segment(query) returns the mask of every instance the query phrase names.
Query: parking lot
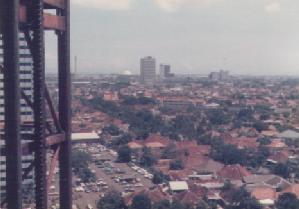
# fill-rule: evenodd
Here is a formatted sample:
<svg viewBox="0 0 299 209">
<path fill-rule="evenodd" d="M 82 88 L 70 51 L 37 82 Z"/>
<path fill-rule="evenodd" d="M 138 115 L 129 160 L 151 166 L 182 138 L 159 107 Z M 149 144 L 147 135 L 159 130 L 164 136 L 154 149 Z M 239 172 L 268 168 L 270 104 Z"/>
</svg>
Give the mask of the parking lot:
<svg viewBox="0 0 299 209">
<path fill-rule="evenodd" d="M 106 191 L 111 190 L 116 190 L 120 192 L 124 195 L 128 193 L 141 190 L 153 186 L 151 181 L 152 175 L 144 169 L 140 167 L 133 163 L 116 163 L 117 153 L 101 145 L 97 144 L 92 145 L 90 144 L 79 144 L 81 145 L 76 145 L 76 147 L 85 151 L 92 155 L 93 162 L 90 166 L 90 168 L 95 174 L 97 178 L 96 182 L 87 184 L 81 183 L 78 179 L 74 178 L 74 185 L 76 185 L 73 190 L 74 190 L 74 202 L 78 207 L 82 209 L 87 208 L 87 205 L 91 205 L 94 209 L 97 202 L 103 195 Z"/>
</svg>

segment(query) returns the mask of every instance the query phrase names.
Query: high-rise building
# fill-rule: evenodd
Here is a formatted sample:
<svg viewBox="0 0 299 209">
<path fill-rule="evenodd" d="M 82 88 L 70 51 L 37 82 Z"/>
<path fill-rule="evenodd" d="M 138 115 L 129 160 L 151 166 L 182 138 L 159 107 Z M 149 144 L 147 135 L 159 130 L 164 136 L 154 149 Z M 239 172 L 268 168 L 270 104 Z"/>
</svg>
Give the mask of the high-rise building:
<svg viewBox="0 0 299 209">
<path fill-rule="evenodd" d="M 19 43 L 20 69 L 20 86 L 25 94 L 31 99 L 33 95 L 33 62 L 32 57 L 23 33 L 19 32 Z M 4 73 L 0 72 L 0 132 L 0 146 L 2 149 L 5 145 L 4 136 L 4 93 L 3 74 Z M 0 200 L 5 197 L 6 187 L 5 189 L 6 181 L 6 161 L 5 156 L 0 155 Z M 33 113 L 32 109 L 28 106 L 22 98 L 21 102 L 21 122 L 24 123 L 33 122 Z M 31 171 L 23 181 L 23 189 L 30 191 L 29 187 L 33 186 L 34 176 L 33 171 Z M 28 155 L 22 155 L 22 168 L 24 169 L 28 167 L 32 162 L 34 158 L 33 154 Z M 2 36 L 0 33 L 0 66 L 3 66 L 3 47 Z M 21 133 L 21 137 L 25 134 L 33 134 L 33 128 L 27 128 L 22 125 Z M 34 193 L 34 189 L 31 187 L 32 193 Z M 25 192 L 24 191 L 25 195 L 31 195 Z"/>
<path fill-rule="evenodd" d="M 140 63 L 140 79 L 141 83 L 146 84 L 151 84 L 155 83 L 156 79 L 156 62 L 155 58 L 151 57 L 152 56 L 148 56 L 144 58 L 141 58 Z"/>
<path fill-rule="evenodd" d="M 224 81 L 229 79 L 230 78 L 229 71 L 220 70 L 219 72 L 211 72 L 209 76 L 210 79 L 213 80 L 218 81 L 216 80 L 220 81 Z"/>
<path fill-rule="evenodd" d="M 172 74 L 171 71 L 171 66 L 168 64 L 160 64 L 160 77 L 161 79 L 170 78 L 174 76 L 173 72 Z"/>
</svg>

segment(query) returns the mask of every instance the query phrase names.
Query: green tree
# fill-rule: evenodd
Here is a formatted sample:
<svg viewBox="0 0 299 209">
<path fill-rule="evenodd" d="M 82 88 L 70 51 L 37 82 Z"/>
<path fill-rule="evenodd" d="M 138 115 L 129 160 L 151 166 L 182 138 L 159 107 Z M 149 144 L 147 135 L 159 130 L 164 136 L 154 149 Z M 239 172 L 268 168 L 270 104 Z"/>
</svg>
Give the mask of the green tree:
<svg viewBox="0 0 299 209">
<path fill-rule="evenodd" d="M 226 180 L 224 183 L 223 187 L 220 189 L 223 191 L 228 191 L 233 189 L 233 184 L 230 182 L 232 181 Z"/>
<path fill-rule="evenodd" d="M 279 163 L 275 165 L 273 169 L 274 174 L 278 175 L 284 178 L 288 178 L 290 175 L 290 169 L 288 165 L 287 164 Z"/>
<path fill-rule="evenodd" d="M 210 209 L 209 205 L 205 202 L 204 201 L 200 201 L 196 206 L 196 208 L 194 209 Z"/>
<path fill-rule="evenodd" d="M 241 109 L 238 114 L 237 116 L 238 120 L 245 121 L 249 121 L 253 120 L 253 111 L 251 109 L 247 108 L 245 109 Z"/>
<path fill-rule="evenodd" d="M 176 159 L 178 160 L 171 161 L 169 166 L 170 170 L 182 170 L 184 167 L 182 161 L 180 159 Z"/>
<path fill-rule="evenodd" d="M 98 201 L 97 206 L 98 209 L 127 209 L 127 208 L 122 197 L 120 193 L 115 191 L 112 191 L 108 193 L 102 198 Z"/>
<path fill-rule="evenodd" d="M 121 163 L 126 163 L 131 161 L 131 157 L 132 153 L 131 149 L 126 145 L 121 147 L 118 150 L 118 156 L 117 161 Z"/>
<path fill-rule="evenodd" d="M 153 173 L 153 177 L 152 182 L 155 184 L 160 184 L 166 181 L 169 181 L 169 176 L 165 175 L 160 171 L 154 171 Z"/>
<path fill-rule="evenodd" d="M 258 138 L 257 141 L 258 143 L 259 141 L 260 145 L 267 145 L 271 144 L 271 140 L 269 138 L 265 137 L 261 138 Z"/>
<path fill-rule="evenodd" d="M 213 110 L 209 110 L 207 114 L 209 120 L 211 124 L 216 125 L 220 125 L 229 123 L 231 120 L 231 119 L 227 113 L 223 110 L 217 109 L 211 109 Z"/>
<path fill-rule="evenodd" d="M 131 209 L 151 209 L 152 207 L 152 205 L 151 201 L 148 196 L 147 196 L 143 194 L 139 194 L 141 195 L 137 195 L 133 198 L 132 202 Z"/>
<path fill-rule="evenodd" d="M 259 204 L 255 198 L 251 197 L 250 193 L 243 187 L 242 187 L 238 189 L 234 189 L 232 193 L 232 204 L 226 209 L 262 209 L 261 205 Z"/>
<path fill-rule="evenodd" d="M 270 154 L 269 149 L 268 147 L 264 146 L 259 146 L 257 150 L 251 149 L 247 149 L 246 152 L 247 156 L 246 157 L 246 165 L 250 167 L 257 168 L 263 165 L 266 161 Z"/>
<path fill-rule="evenodd" d="M 276 204 L 275 203 L 277 209 L 299 209 L 299 201 L 295 194 L 289 193 L 284 193 L 279 196 L 277 201 Z"/>
<path fill-rule="evenodd" d="M 75 173 L 76 173 L 82 168 L 88 167 L 88 164 L 92 161 L 92 157 L 86 152 L 76 149 L 72 151 L 72 157 L 71 162 L 72 168 L 73 168 Z"/>
<path fill-rule="evenodd" d="M 103 132 L 106 133 L 107 133 L 113 136 L 117 136 L 121 134 L 121 132 L 119 128 L 113 124 L 112 124 L 108 126 L 103 128 Z"/>
<path fill-rule="evenodd" d="M 215 145 L 213 150 L 212 153 L 212 158 L 217 161 L 223 162 L 225 164 L 244 164 L 244 163 L 246 159 L 246 154 L 245 150 L 238 149 L 235 145 L 226 144 L 222 143 L 219 143 Z"/>
<path fill-rule="evenodd" d="M 154 203 L 152 208 L 155 209 L 171 209 L 171 202 L 170 204 L 169 200 L 161 200 L 161 201 Z"/>
<path fill-rule="evenodd" d="M 143 147 L 143 152 L 141 157 L 140 160 L 140 164 L 145 167 L 150 167 L 156 163 L 157 161 L 156 157 L 154 156 L 149 148 L 145 147 L 144 149 Z"/>
<path fill-rule="evenodd" d="M 190 139 L 194 138 L 196 135 L 196 129 L 195 131 L 194 121 L 192 117 L 190 116 L 182 115 L 178 115 L 172 122 L 172 126 L 170 132 L 180 134 Z"/>
<path fill-rule="evenodd" d="M 161 158 L 166 159 L 171 159 L 175 158 L 176 154 L 176 147 L 174 143 L 169 144 L 164 150 L 163 150 Z"/>
<path fill-rule="evenodd" d="M 174 201 L 171 206 L 171 209 L 193 209 L 192 205 L 184 203 L 178 201 Z"/>
<path fill-rule="evenodd" d="M 131 140 L 132 142 L 132 136 L 130 134 L 126 133 L 125 133 L 119 137 L 115 140 L 113 141 L 112 146 L 115 146 L 124 145 L 130 142 Z"/>
<path fill-rule="evenodd" d="M 82 181 L 86 183 L 90 182 L 94 182 L 96 181 L 96 177 L 94 173 L 87 167 L 83 167 L 82 169 L 81 167 L 77 173 L 77 175 Z"/>
<path fill-rule="evenodd" d="M 268 129 L 268 125 L 260 121 L 257 121 L 257 122 L 253 124 L 253 127 L 259 132 L 261 132 Z"/>
</svg>

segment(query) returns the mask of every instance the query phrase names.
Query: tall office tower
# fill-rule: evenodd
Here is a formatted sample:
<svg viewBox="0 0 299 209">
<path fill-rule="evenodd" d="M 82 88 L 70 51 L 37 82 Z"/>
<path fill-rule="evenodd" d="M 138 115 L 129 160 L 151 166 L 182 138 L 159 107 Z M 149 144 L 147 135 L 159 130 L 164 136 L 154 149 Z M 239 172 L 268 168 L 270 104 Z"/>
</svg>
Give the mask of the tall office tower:
<svg viewBox="0 0 299 209">
<path fill-rule="evenodd" d="M 24 37 L 24 34 L 20 32 L 19 35 L 19 40 L 20 72 L 20 85 L 24 93 L 31 99 L 33 95 L 33 62 L 32 57 Z M 3 79 L 3 72 L 0 72 L 0 148 L 3 148 L 5 146 L 4 135 L 4 102 Z M 0 152 L 0 198 L 1 202 L 5 195 L 6 190 L 5 186 L 6 182 L 6 171 L 5 169 L 6 165 L 6 161 L 5 156 L 2 156 Z M 29 173 L 26 179 L 23 180 L 23 189 L 24 199 L 30 198 L 30 195 L 34 194 L 34 190 L 32 186 L 34 182 L 34 176 L 33 171 Z M 33 121 L 33 113 L 32 109 L 31 109 L 22 98 L 21 103 L 21 123 L 24 124 L 29 123 Z M 22 166 L 23 170 L 30 165 L 34 158 L 33 154 L 28 155 L 22 155 Z M 33 129 L 31 126 L 27 126 L 21 125 L 21 136 L 24 140 L 24 134 L 33 134 Z M 3 47 L 2 36 L 0 33 L 0 66 L 2 71 L 3 61 Z"/>
<path fill-rule="evenodd" d="M 160 78 L 162 79 L 170 77 L 172 77 L 171 70 L 171 66 L 167 64 L 160 64 Z"/>
<path fill-rule="evenodd" d="M 155 58 L 151 57 L 152 56 L 148 56 L 144 58 L 141 58 L 140 63 L 140 77 L 141 83 L 146 84 L 154 84 L 156 79 L 156 62 Z"/>
</svg>

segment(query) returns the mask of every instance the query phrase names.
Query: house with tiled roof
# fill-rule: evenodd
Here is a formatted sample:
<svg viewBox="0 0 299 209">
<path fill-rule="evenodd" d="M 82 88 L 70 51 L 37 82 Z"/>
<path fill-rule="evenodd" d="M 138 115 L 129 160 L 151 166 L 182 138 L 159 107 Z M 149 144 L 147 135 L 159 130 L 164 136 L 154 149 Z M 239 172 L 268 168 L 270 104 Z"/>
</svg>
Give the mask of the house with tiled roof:
<svg viewBox="0 0 299 209">
<path fill-rule="evenodd" d="M 162 201 L 163 200 L 171 200 L 171 195 L 170 197 L 169 193 L 163 191 L 162 188 L 158 187 L 156 187 L 152 189 L 144 189 L 140 191 L 136 192 L 134 192 L 124 197 L 124 198 L 126 205 L 131 205 L 132 203 L 133 198 L 137 195 L 145 195 L 149 197 L 149 198 L 153 203 Z"/>
<path fill-rule="evenodd" d="M 270 144 L 266 146 L 272 149 L 277 149 L 275 150 L 286 148 L 287 146 L 282 139 L 276 138 L 277 139 L 272 139 Z"/>
<path fill-rule="evenodd" d="M 142 141 L 138 140 L 134 140 L 132 141 L 127 144 L 130 149 L 135 150 L 142 149 L 143 148 L 143 144 Z"/>
<path fill-rule="evenodd" d="M 230 144 L 235 145 L 238 149 L 242 149 L 249 148 L 256 149 L 258 147 L 259 143 L 257 142 L 257 138 L 253 137 L 241 137 L 237 138 L 232 138 L 225 141 L 223 141 L 227 144 Z"/>
<path fill-rule="evenodd" d="M 268 186 L 274 189 L 279 190 L 283 190 L 287 188 L 291 185 L 291 183 L 279 176 L 271 174 L 267 175 L 253 175 L 247 176 L 243 178 L 243 182 L 246 184 L 246 188 L 248 186 L 259 186 L 261 185 Z"/>
<path fill-rule="evenodd" d="M 216 175 L 218 171 L 219 172 L 224 166 L 225 165 L 221 163 L 213 160 L 214 159 L 208 159 L 208 160 L 203 162 L 199 167 L 195 169 L 197 172 L 198 173 L 210 173 Z"/>
<path fill-rule="evenodd" d="M 288 151 L 280 151 L 275 153 L 274 153 L 267 158 L 267 161 L 274 164 L 281 163 L 286 163 L 291 155 Z"/>
<path fill-rule="evenodd" d="M 220 178 L 230 180 L 232 181 L 237 180 L 243 180 L 243 178 L 248 176 L 252 175 L 246 168 L 238 164 L 234 164 L 236 165 L 227 165 L 222 168 L 217 174 Z"/>
<path fill-rule="evenodd" d="M 277 195 L 277 194 L 276 190 L 268 186 L 262 185 L 258 186 L 252 187 L 247 188 L 247 189 L 251 194 L 252 197 L 256 198 L 259 203 L 264 206 L 273 206 L 275 202 Z"/>
<path fill-rule="evenodd" d="M 281 193 L 292 193 L 296 195 L 298 199 L 299 197 L 299 184 L 293 184 L 283 190 Z"/>
<path fill-rule="evenodd" d="M 128 143 L 128 146 L 133 150 L 137 151 L 141 151 L 142 149 L 142 148 L 146 147 L 150 148 L 153 152 L 155 154 L 159 156 L 161 153 L 161 151 L 169 145 L 170 141 L 169 139 L 165 137 L 158 134 L 151 134 L 149 137 L 144 140 L 134 140 Z"/>
<path fill-rule="evenodd" d="M 282 132 L 277 135 L 277 137 L 287 139 L 299 139 L 299 132 L 297 132 L 293 130 L 286 130 Z"/>
<path fill-rule="evenodd" d="M 180 202 L 189 204 L 194 205 L 198 204 L 207 194 L 208 190 L 207 189 L 197 185 L 191 184 L 190 184 L 188 190 L 178 193 L 177 193 L 173 196 L 173 200 L 178 201 Z"/>
</svg>

